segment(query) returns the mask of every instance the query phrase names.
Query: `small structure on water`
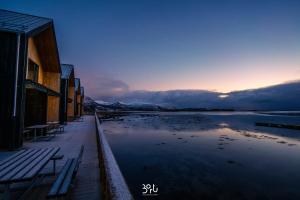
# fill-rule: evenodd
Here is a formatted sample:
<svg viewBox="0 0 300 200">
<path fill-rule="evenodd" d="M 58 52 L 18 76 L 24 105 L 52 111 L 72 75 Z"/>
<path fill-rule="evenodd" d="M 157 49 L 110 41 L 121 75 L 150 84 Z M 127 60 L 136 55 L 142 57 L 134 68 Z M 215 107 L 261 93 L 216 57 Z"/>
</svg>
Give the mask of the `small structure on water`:
<svg viewBox="0 0 300 200">
<path fill-rule="evenodd" d="M 75 103 L 75 81 L 74 70 L 74 66 L 70 64 L 61 64 L 62 73 L 61 80 L 61 91 L 60 110 L 60 123 L 63 124 L 74 119 Z"/>
<path fill-rule="evenodd" d="M 1 122 L 0 131 L 0 148 L 13 149 L 20 147 L 22 144 L 24 127 L 36 124 L 44 124 L 50 121 L 59 121 L 61 69 L 54 28 L 53 20 L 51 19 L 24 14 L 0 9 L 0 41 L 1 45 L 0 52 L 0 115 Z"/>
</svg>

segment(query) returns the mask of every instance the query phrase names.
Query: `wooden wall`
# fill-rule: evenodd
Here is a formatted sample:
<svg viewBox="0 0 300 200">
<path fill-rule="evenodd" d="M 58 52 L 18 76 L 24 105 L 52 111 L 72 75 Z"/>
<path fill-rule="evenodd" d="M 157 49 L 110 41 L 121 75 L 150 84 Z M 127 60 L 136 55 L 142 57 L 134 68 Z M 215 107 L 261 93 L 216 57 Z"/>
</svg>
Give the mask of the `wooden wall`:
<svg viewBox="0 0 300 200">
<path fill-rule="evenodd" d="M 24 82 L 26 78 L 27 64 L 29 57 L 40 66 L 39 78 L 38 82 L 49 87 L 43 83 L 49 83 L 54 84 L 48 88 L 60 91 L 59 85 L 60 81 L 60 66 L 53 25 L 52 23 L 46 30 L 34 36 L 33 38 L 29 38 L 23 33 L 18 34 L 4 31 L 0 31 L 0 111 L 0 119 L 1 123 L 0 130 L 0 148 L 7 149 L 15 149 L 22 146 L 23 136 L 25 105 L 25 86 Z M 59 115 L 59 97 L 49 97 L 50 104 L 47 108 L 48 115 L 47 117 L 51 120 L 58 121 Z M 49 72 L 58 73 L 54 76 L 56 80 L 44 80 L 45 71 Z M 20 41 L 18 46 L 16 41 Z M 19 47 L 19 51 L 17 51 L 17 46 Z M 20 66 L 17 69 L 16 66 Z"/>
<path fill-rule="evenodd" d="M 53 24 L 48 27 L 48 28 L 34 36 L 35 43 L 36 47 L 38 50 L 39 56 L 43 65 L 44 71 L 51 72 L 55 72 L 59 73 L 60 71 L 61 65 L 60 67 L 59 57 L 56 44 L 56 40 L 53 27 Z"/>
<path fill-rule="evenodd" d="M 56 43 L 51 32 L 51 28 L 50 28 L 33 37 L 29 37 L 28 42 L 28 59 L 30 59 L 38 65 L 39 65 L 39 69 L 38 82 L 39 83 L 46 87 L 59 93 L 60 93 L 61 76 L 60 71 L 57 67 L 57 57 L 55 49 L 52 43 Z M 46 115 L 47 121 L 59 121 L 60 109 L 60 97 L 48 96 L 47 99 L 48 104 L 47 107 L 47 113 Z"/>
<path fill-rule="evenodd" d="M 81 115 L 85 114 L 84 113 L 84 105 L 83 107 L 84 100 L 84 96 L 81 96 Z"/>
<path fill-rule="evenodd" d="M 25 78 L 25 70 L 27 54 L 27 48 L 26 46 L 27 42 L 24 34 L 20 34 L 18 39 L 18 35 L 15 33 L 0 31 L 0 99 L 0 119 L 1 123 L 0 130 L 0 148 L 3 149 L 10 150 L 15 149 L 21 146 L 23 141 L 22 135 L 23 129 L 23 122 L 24 118 L 23 114 L 24 108 L 24 87 L 23 83 Z M 17 50 L 18 42 L 19 40 L 19 53 Z M 19 69 L 16 68 L 17 65 L 16 60 L 18 63 Z M 17 61 L 17 55 L 19 59 Z"/>
<path fill-rule="evenodd" d="M 80 104 L 81 102 L 81 95 L 79 95 L 81 94 L 77 95 L 77 103 Z"/>
<path fill-rule="evenodd" d="M 43 66 L 41 62 L 35 42 L 34 38 L 30 37 L 29 39 L 28 37 L 28 59 L 30 59 L 38 65 L 39 65 L 39 66 L 38 83 L 43 84 L 43 73 L 44 75 L 43 70 L 44 72 Z M 27 76 L 26 77 L 27 79 Z"/>
<path fill-rule="evenodd" d="M 44 72 L 44 78 L 43 85 L 44 85 L 49 88 L 57 92 L 60 92 L 60 86 L 61 74 L 60 73 L 48 72 Z"/>
<path fill-rule="evenodd" d="M 76 116 L 81 116 L 81 96 L 79 92 L 78 93 L 76 96 Z"/>
<path fill-rule="evenodd" d="M 69 119 L 73 119 L 74 117 L 74 113 L 75 115 L 74 111 L 75 105 L 74 106 L 75 100 L 74 102 L 75 98 L 74 100 L 75 96 L 75 88 L 73 87 L 69 87 L 69 92 L 68 97 L 72 99 L 72 102 L 70 103 L 68 103 L 68 109 L 67 107 L 68 113 L 68 117 Z"/>
<path fill-rule="evenodd" d="M 25 119 L 24 123 L 25 127 L 34 125 L 39 124 L 45 124 L 47 119 L 47 94 L 33 89 L 26 89 L 26 98 L 25 115 Z"/>
<path fill-rule="evenodd" d="M 55 121 L 59 121 L 59 108 L 60 98 L 55 96 L 48 96 L 47 114 L 47 121 L 50 122 Z"/>
<path fill-rule="evenodd" d="M 28 59 L 30 59 L 38 65 L 39 65 L 39 69 L 38 82 L 39 83 L 55 91 L 59 92 L 60 90 L 60 74 L 61 73 L 49 71 L 51 70 L 43 66 L 43 62 L 41 60 L 41 54 L 45 54 L 44 53 L 39 51 L 42 51 L 38 49 L 36 43 L 41 41 L 37 41 L 34 37 L 30 37 L 28 40 Z"/>
</svg>

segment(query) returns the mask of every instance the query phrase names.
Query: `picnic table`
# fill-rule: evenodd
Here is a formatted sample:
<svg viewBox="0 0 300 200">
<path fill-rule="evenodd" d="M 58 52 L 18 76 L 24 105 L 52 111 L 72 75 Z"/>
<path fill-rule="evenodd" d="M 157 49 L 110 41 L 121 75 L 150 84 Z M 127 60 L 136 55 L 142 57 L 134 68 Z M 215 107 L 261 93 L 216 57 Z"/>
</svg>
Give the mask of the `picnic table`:
<svg viewBox="0 0 300 200">
<path fill-rule="evenodd" d="M 60 133 L 64 131 L 64 125 L 60 124 L 60 122 L 58 121 L 50 121 L 52 122 L 47 122 L 48 126 L 49 124 L 49 129 L 51 129 L 54 130 L 52 129 L 59 131 Z"/>
<path fill-rule="evenodd" d="M 42 124 L 40 125 L 35 125 L 27 127 L 25 128 L 28 129 L 33 129 L 34 131 L 34 141 L 36 141 L 37 136 L 36 132 L 37 134 L 37 130 L 41 130 L 41 134 L 43 135 L 45 127 L 46 128 L 50 126 L 47 124 Z"/>
<path fill-rule="evenodd" d="M 59 121 L 50 121 L 48 122 L 46 123 L 48 124 L 59 124 Z"/>
<path fill-rule="evenodd" d="M 10 196 L 10 185 L 16 183 L 28 181 L 34 182 L 38 177 L 40 173 L 50 160 L 52 160 L 57 153 L 61 149 L 58 147 L 50 147 L 50 148 L 22 150 L 7 158 L 1 161 L 0 162 L 0 184 L 5 186 L 5 196 Z"/>
</svg>

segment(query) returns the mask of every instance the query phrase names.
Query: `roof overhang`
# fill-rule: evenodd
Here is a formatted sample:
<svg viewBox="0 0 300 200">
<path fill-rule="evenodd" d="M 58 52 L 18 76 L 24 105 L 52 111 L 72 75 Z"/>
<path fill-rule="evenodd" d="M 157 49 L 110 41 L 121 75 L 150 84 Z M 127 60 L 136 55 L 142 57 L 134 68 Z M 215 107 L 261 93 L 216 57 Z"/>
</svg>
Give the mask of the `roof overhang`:
<svg viewBox="0 0 300 200">
<path fill-rule="evenodd" d="M 61 94 L 53 90 L 42 85 L 31 80 L 28 80 L 28 78 L 25 82 L 25 88 L 28 89 L 34 89 L 47 94 L 49 96 L 59 96 L 57 97 L 61 96 Z"/>
</svg>

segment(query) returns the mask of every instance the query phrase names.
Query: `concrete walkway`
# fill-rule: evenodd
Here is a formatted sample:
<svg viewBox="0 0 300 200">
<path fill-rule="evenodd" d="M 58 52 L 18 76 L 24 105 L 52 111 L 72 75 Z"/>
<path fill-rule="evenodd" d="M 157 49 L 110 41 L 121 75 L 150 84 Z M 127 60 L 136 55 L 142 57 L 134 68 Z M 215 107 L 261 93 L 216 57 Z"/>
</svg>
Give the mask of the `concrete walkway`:
<svg viewBox="0 0 300 200">
<path fill-rule="evenodd" d="M 94 116 L 85 116 L 83 122 L 69 122 L 65 127 L 65 132 L 61 134 L 57 134 L 57 136 L 49 141 L 27 142 L 24 145 L 25 148 L 36 148 L 55 147 L 57 146 L 61 148 L 59 154 L 64 154 L 64 159 L 57 162 L 58 169 L 60 169 L 68 158 L 75 157 L 78 155 L 81 145 L 85 145 L 82 162 L 79 169 L 73 189 L 70 192 L 70 199 L 80 199 L 97 200 L 101 198 L 100 191 L 100 174 L 97 150 L 96 133 L 95 124 L 95 120 Z M 44 187 L 36 190 L 35 194 L 29 195 L 28 199 L 34 198 L 35 199 L 43 199 L 49 190 L 50 186 L 51 180 L 45 180 L 46 183 Z M 52 168 L 52 163 L 49 164 L 48 169 Z"/>
</svg>

